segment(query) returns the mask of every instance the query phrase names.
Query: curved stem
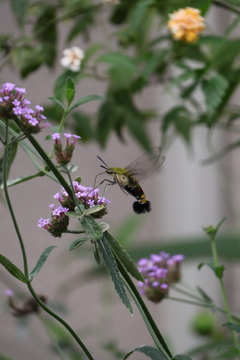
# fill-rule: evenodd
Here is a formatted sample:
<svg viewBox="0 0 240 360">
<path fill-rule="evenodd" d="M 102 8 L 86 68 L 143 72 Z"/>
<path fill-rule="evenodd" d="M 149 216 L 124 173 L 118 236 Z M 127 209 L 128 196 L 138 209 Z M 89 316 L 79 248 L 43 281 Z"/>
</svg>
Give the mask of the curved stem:
<svg viewBox="0 0 240 360">
<path fill-rule="evenodd" d="M 94 359 L 88 350 L 80 339 L 74 331 L 67 322 L 66 322 L 59 316 L 55 313 L 43 302 L 41 300 L 37 295 L 34 290 L 30 282 L 27 285 L 33 297 L 37 302 L 45 311 L 46 312 L 62 324 L 69 332 L 77 342 L 80 346 L 88 358 L 90 360 L 94 360 Z"/>
</svg>

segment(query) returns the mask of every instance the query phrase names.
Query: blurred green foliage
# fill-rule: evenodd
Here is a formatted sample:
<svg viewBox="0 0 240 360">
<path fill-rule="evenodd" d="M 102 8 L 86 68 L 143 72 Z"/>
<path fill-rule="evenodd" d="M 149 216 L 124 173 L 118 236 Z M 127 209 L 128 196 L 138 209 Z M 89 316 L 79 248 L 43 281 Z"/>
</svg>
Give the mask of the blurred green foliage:
<svg viewBox="0 0 240 360">
<path fill-rule="evenodd" d="M 116 5 L 104 4 L 100 1 L 86 0 L 57 0 L 51 3 L 49 1 L 9 0 L 17 24 L 20 32 L 0 34 L 1 58 L 1 69 L 9 63 L 17 69 L 21 77 L 25 78 L 43 66 L 51 68 L 56 67 L 56 60 L 59 55 L 58 41 L 61 25 L 67 24 L 65 47 L 84 43 L 85 58 L 82 63 L 80 73 L 65 69 L 58 76 L 54 85 L 54 96 L 61 101 L 64 96 L 64 84 L 69 74 L 76 84 L 89 77 L 107 84 L 104 102 L 100 105 L 95 115 L 77 111 L 69 115 L 73 119 L 70 123 L 74 131 L 82 136 L 82 141 L 97 141 L 101 147 L 106 146 L 110 134 L 114 131 L 123 143 L 125 128 L 143 148 L 148 149 L 152 146 L 146 125 L 151 121 L 158 122 L 163 144 L 172 131 L 183 139 L 187 144 L 191 144 L 193 128 L 199 126 L 209 128 L 220 127 L 229 130 L 239 121 L 239 106 L 233 106 L 232 97 L 238 86 L 240 79 L 239 57 L 240 53 L 240 36 L 233 34 L 240 21 L 240 4 L 238 0 L 131 0 L 122 0 Z M 189 43 L 174 40 L 167 29 L 167 22 L 171 12 L 188 6 L 199 9 L 206 22 L 206 29 L 197 42 Z M 161 86 L 162 92 L 174 93 L 177 103 L 165 112 L 158 109 L 146 109 L 137 105 L 137 96 L 153 86 Z M 230 24 L 226 29 L 222 29 L 222 34 L 213 33 L 208 12 L 221 8 L 232 15 Z M 53 121 L 60 121 L 59 108 L 55 105 L 46 109 L 46 115 Z M 102 32 L 102 42 L 94 43 L 92 35 L 95 31 Z M 235 142 L 233 147 L 228 145 L 227 151 L 222 151 L 220 157 L 239 146 L 239 142 Z"/>
</svg>

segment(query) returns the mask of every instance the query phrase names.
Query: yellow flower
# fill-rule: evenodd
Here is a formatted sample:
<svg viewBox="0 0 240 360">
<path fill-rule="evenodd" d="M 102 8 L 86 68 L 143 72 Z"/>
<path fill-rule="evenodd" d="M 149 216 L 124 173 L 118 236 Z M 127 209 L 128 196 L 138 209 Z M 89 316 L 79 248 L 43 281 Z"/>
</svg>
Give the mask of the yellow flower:
<svg viewBox="0 0 240 360">
<path fill-rule="evenodd" d="M 169 15 L 170 20 L 168 22 L 168 27 L 173 36 L 175 40 L 181 40 L 189 43 L 194 42 L 198 39 L 199 35 L 205 27 L 204 18 L 200 14 L 200 10 L 194 8 L 188 7 L 184 9 L 180 9 Z"/>
</svg>

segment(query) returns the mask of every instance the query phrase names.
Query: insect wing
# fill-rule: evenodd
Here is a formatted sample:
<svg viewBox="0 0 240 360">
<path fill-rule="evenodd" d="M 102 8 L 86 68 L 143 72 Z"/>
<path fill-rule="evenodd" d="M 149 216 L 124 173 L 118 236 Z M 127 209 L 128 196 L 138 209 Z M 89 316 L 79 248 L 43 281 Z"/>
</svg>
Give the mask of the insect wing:
<svg viewBox="0 0 240 360">
<path fill-rule="evenodd" d="M 142 182 L 155 173 L 158 172 L 165 159 L 165 157 L 161 155 L 161 149 L 160 147 L 156 147 L 140 156 L 139 158 L 134 161 L 125 168 L 130 174 L 132 176 L 139 182 L 141 181 Z"/>
</svg>

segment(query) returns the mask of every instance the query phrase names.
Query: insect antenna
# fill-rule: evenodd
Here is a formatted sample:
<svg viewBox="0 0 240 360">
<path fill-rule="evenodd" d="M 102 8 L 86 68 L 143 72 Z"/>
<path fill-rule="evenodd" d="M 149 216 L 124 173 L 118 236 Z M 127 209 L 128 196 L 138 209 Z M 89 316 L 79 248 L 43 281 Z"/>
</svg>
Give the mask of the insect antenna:
<svg viewBox="0 0 240 360">
<path fill-rule="evenodd" d="M 105 169 L 109 169 L 109 166 L 102 160 L 104 159 L 101 159 L 98 155 L 97 158 L 101 161 L 102 161 L 103 164 L 107 166 L 105 167 L 102 165 L 99 166 Z"/>
</svg>

